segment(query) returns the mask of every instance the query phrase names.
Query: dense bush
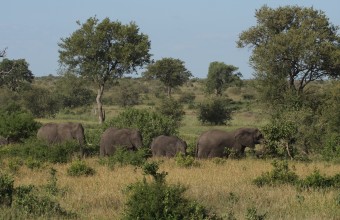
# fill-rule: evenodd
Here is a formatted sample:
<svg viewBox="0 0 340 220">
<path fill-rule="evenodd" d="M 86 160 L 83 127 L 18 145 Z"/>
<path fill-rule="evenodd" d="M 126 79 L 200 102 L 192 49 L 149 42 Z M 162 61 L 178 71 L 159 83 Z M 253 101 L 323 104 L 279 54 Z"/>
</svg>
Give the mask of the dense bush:
<svg viewBox="0 0 340 220">
<path fill-rule="evenodd" d="M 296 152 L 296 146 L 295 146 L 297 131 L 297 126 L 294 122 L 290 121 L 280 118 L 273 118 L 268 124 L 264 126 L 262 130 L 263 130 L 265 138 L 265 148 L 266 146 L 265 152 L 267 156 L 285 158 L 293 158 Z"/>
<path fill-rule="evenodd" d="M 14 189 L 14 179 L 7 174 L 3 173 L 0 172 L 0 207 L 4 205 L 6 206 L 10 206 L 12 204 L 12 200 Z"/>
<path fill-rule="evenodd" d="M 138 129 L 141 133 L 143 138 L 143 145 L 147 147 L 151 144 L 153 138 L 162 135 L 175 135 L 178 133 L 178 129 L 179 125 L 173 120 L 169 117 L 163 115 L 152 111 L 149 109 L 144 109 L 142 110 L 130 108 L 131 109 L 127 109 L 111 120 L 107 121 L 104 128 L 110 127 L 125 128 L 134 128 Z"/>
<path fill-rule="evenodd" d="M 36 122 L 31 114 L 20 110 L 20 107 L 16 105 L 12 105 L 0 110 L 0 136 L 4 137 L 7 141 L 12 142 L 22 141 L 30 136 L 34 135 L 39 127 L 39 123 Z"/>
<path fill-rule="evenodd" d="M 274 167 L 274 168 L 271 172 L 267 172 L 263 173 L 260 177 L 258 177 L 252 181 L 254 184 L 260 187 L 261 186 L 267 185 L 274 186 L 282 184 L 293 184 L 293 185 L 297 182 L 298 178 L 298 177 L 294 172 L 289 169 L 287 161 L 282 161 L 280 162 L 275 160 L 275 161 L 271 162 Z"/>
<path fill-rule="evenodd" d="M 39 118 L 48 117 L 55 117 L 56 113 L 59 111 L 62 106 L 62 99 L 55 93 L 47 89 L 40 87 L 32 87 L 32 89 L 23 94 L 23 103 L 24 107 L 30 111 L 34 116 Z"/>
<path fill-rule="evenodd" d="M 172 98 L 163 98 L 159 106 L 156 107 L 157 112 L 161 113 L 163 115 L 167 116 L 177 122 L 180 122 L 185 114 L 183 105 L 179 102 Z"/>
<path fill-rule="evenodd" d="M 232 119 L 231 114 L 234 109 L 231 105 L 232 101 L 230 99 L 220 98 L 214 98 L 209 100 L 204 103 L 201 103 L 198 108 L 198 120 L 202 122 L 203 123 L 208 123 L 216 125 L 224 125 L 226 124 Z"/>
<path fill-rule="evenodd" d="M 51 146 L 49 146 L 45 143 L 34 138 L 26 140 L 23 144 L 16 144 L 11 146 L 0 148 L 0 155 L 5 157 L 9 157 L 20 158 L 24 160 L 28 159 L 42 162 L 61 163 L 65 163 L 71 160 L 74 154 L 79 151 L 79 144 L 74 141 L 66 142 L 67 143 L 58 144 Z"/>
<path fill-rule="evenodd" d="M 129 185 L 127 190 L 128 198 L 123 218 L 127 220 L 144 219 L 198 219 L 222 219 L 213 214 L 210 214 L 203 206 L 184 197 L 184 194 L 187 188 L 179 184 L 173 185 L 166 184 L 165 180 L 166 172 L 158 173 L 158 164 L 153 163 L 143 165 L 143 170 L 145 175 L 151 175 L 155 180 L 149 183 L 146 178 L 142 181 Z"/>
<path fill-rule="evenodd" d="M 84 160 L 76 160 L 72 162 L 70 166 L 67 170 L 67 174 L 70 176 L 91 176 L 95 174 L 95 170 L 87 165 Z"/>
<path fill-rule="evenodd" d="M 191 92 L 182 92 L 184 93 L 180 94 L 178 102 L 179 101 L 180 103 L 191 104 L 194 102 L 195 98 L 196 98 L 195 93 Z"/>
<path fill-rule="evenodd" d="M 101 158 L 100 163 L 106 165 L 110 168 L 113 169 L 116 165 L 121 166 L 130 165 L 137 166 L 141 166 L 143 165 L 150 154 L 149 149 L 145 148 L 142 148 L 137 151 L 130 151 L 125 148 L 118 148 L 113 155 L 110 156 L 105 158 Z"/>
</svg>

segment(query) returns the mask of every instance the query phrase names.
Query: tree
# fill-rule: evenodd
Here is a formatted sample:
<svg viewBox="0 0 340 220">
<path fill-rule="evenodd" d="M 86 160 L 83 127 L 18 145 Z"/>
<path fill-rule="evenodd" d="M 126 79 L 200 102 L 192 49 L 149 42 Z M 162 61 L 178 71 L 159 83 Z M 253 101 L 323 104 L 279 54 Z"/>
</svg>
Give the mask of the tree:
<svg viewBox="0 0 340 220">
<path fill-rule="evenodd" d="M 105 113 L 102 107 L 102 98 L 105 84 L 111 80 L 115 80 L 123 76 L 123 74 L 136 72 L 138 67 L 142 67 L 146 64 L 150 62 L 150 42 L 147 35 L 140 33 L 137 25 L 132 22 L 126 25 L 121 24 L 119 21 L 111 22 L 109 18 L 105 18 L 101 23 L 96 17 L 91 17 L 84 23 L 76 22 L 81 27 L 73 33 L 69 37 L 61 39 L 62 42 L 58 44 L 61 49 L 59 51 L 59 62 L 67 66 L 69 70 L 93 81 L 98 87 L 96 100 L 97 102 L 99 117 L 99 122 L 102 123 L 105 119 Z"/>
<path fill-rule="evenodd" d="M 26 59 L 10 60 L 6 58 L 1 62 L 0 63 L 0 86 L 4 86 L 8 87 L 11 91 L 17 91 L 22 88 L 23 85 L 28 82 L 31 83 L 34 77 L 32 73 L 29 69 L 29 64 L 24 60 Z"/>
<path fill-rule="evenodd" d="M 209 94 L 214 93 L 218 96 L 222 96 L 223 91 L 228 88 L 231 84 L 237 81 L 240 81 L 240 77 L 242 76 L 240 72 L 235 73 L 238 69 L 237 67 L 230 65 L 226 65 L 225 63 L 221 62 L 211 62 L 209 66 L 209 69 L 206 84 L 206 90 Z"/>
<path fill-rule="evenodd" d="M 340 39 L 337 33 L 338 27 L 331 24 L 328 19 L 322 11 L 318 11 L 311 8 L 307 8 L 296 6 L 287 6 L 274 9 L 264 6 L 255 12 L 255 16 L 257 20 L 257 24 L 247 30 L 242 32 L 237 43 L 240 48 L 248 46 L 253 49 L 250 61 L 256 72 L 256 77 L 262 82 L 262 86 L 267 86 L 273 83 L 273 80 L 279 82 L 286 81 L 285 87 L 300 94 L 303 93 L 304 89 L 310 82 L 328 77 L 339 77 L 340 73 Z"/>
<path fill-rule="evenodd" d="M 152 64 L 151 64 L 147 67 L 147 71 L 143 73 L 144 78 L 159 79 L 167 88 L 167 93 L 169 97 L 171 97 L 171 93 L 173 88 L 180 86 L 187 82 L 192 75 L 190 71 L 188 71 L 185 67 L 184 62 L 178 59 L 170 58 L 164 58 L 160 60 L 159 60 Z"/>
</svg>

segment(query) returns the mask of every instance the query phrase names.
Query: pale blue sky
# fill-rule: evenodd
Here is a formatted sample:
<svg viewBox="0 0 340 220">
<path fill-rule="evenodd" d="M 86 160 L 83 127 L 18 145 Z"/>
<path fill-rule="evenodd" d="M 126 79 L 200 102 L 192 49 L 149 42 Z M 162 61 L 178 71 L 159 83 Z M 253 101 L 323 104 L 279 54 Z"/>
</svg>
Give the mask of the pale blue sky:
<svg viewBox="0 0 340 220">
<path fill-rule="evenodd" d="M 170 57 L 183 60 L 187 68 L 195 77 L 206 78 L 210 62 L 217 61 L 236 66 L 245 78 L 252 78 L 253 71 L 249 66 L 250 51 L 246 48 L 240 49 L 235 46 L 241 32 L 256 24 L 255 11 L 265 4 L 274 8 L 287 5 L 296 5 L 308 7 L 324 11 L 332 24 L 340 26 L 340 0 L 302 0 L 298 1 L 270 0 L 182 0 L 41 0 L 0 0 L 1 11 L 0 28 L 0 49 L 7 47 L 7 58 L 12 59 L 24 58 L 30 65 L 30 69 L 36 77 L 50 74 L 57 75 L 58 66 L 58 44 L 61 38 L 67 37 L 79 27 L 76 23 L 77 20 L 84 22 L 90 17 L 96 16 L 101 20 L 108 17 L 113 21 L 118 20 L 125 24 L 134 21 L 139 27 L 141 32 L 148 35 L 151 42 L 151 52 L 155 61 L 165 57 Z"/>
</svg>

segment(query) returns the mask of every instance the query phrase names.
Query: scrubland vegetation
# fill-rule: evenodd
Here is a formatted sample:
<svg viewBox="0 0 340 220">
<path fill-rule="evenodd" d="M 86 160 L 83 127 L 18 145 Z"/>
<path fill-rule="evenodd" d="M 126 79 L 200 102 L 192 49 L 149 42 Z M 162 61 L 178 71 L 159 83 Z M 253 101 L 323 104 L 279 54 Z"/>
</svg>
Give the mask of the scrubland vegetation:
<svg viewBox="0 0 340 220">
<path fill-rule="evenodd" d="M 194 79 L 181 60 L 168 58 L 150 64 L 150 46 L 147 35 L 137 34 L 139 28 L 133 23 L 126 25 L 106 19 L 100 23 L 97 18 L 91 18 L 68 38 L 62 39 L 59 61 L 68 67 L 58 76 L 33 77 L 25 60 L 11 61 L 5 58 L 0 64 L 0 72 L 3 76 L 0 80 L 0 219 L 9 219 L 328 219 L 340 219 L 340 85 L 338 81 L 340 70 L 338 27 L 332 25 L 321 11 L 316 11 L 312 8 L 282 7 L 274 10 L 265 6 L 256 11 L 257 26 L 242 32 L 237 43 L 239 47 L 252 46 L 251 64 L 256 72 L 253 80 L 242 80 L 237 67 L 219 62 L 212 62 L 206 79 Z M 246 155 L 241 156 L 229 150 L 227 158 L 195 159 L 197 137 L 204 131 L 217 128 L 228 131 L 241 127 L 258 127 L 264 135 L 265 141 L 254 149 L 246 149 Z M 143 148 L 137 151 L 117 150 L 113 156 L 99 158 L 99 137 L 108 126 L 138 128 L 143 136 Z M 38 127 L 48 122 L 62 122 L 67 121 L 81 122 L 85 128 L 86 144 L 83 155 L 79 155 L 79 145 L 73 141 L 50 146 L 35 137 Z M 188 143 L 187 155 L 178 155 L 174 158 L 151 158 L 149 149 L 152 138 L 162 134 L 179 136 Z M 113 40 L 116 44 L 112 45 L 100 40 L 106 29 L 119 31 L 123 35 Z M 123 77 L 125 73 L 129 73 L 146 64 L 150 65 L 141 77 Z M 84 38 L 94 43 L 89 50 L 77 50 L 88 45 Z M 111 56 L 111 46 L 115 48 L 115 56 Z M 0 52 L 1 57 L 5 56 L 5 50 Z M 98 72 L 92 71 L 95 66 Z"/>
</svg>

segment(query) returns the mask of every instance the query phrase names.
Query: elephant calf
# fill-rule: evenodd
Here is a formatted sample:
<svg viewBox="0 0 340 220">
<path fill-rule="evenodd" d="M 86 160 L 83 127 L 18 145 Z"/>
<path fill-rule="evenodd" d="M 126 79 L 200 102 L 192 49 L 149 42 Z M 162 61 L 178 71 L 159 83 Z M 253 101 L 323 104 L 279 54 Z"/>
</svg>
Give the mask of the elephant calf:
<svg viewBox="0 0 340 220">
<path fill-rule="evenodd" d="M 180 153 L 186 154 L 187 143 L 179 138 L 175 136 L 168 136 L 162 135 L 155 138 L 154 139 L 151 144 L 151 148 L 152 154 L 153 156 L 157 156 L 174 157 L 177 153 L 182 152 Z"/>
<path fill-rule="evenodd" d="M 125 128 L 121 129 L 111 127 L 107 129 L 106 129 L 104 133 L 102 135 L 100 141 L 100 156 L 113 155 L 116 150 L 119 147 L 123 147 L 129 150 L 135 150 L 141 147 L 142 147 L 142 136 L 140 132 L 138 130 Z"/>
<path fill-rule="evenodd" d="M 259 144 L 263 141 L 263 136 L 261 132 L 256 128 L 240 128 L 234 131 L 229 132 L 218 130 L 212 130 L 202 133 L 198 139 L 196 149 L 196 154 L 198 158 L 224 157 L 226 153 L 226 148 L 235 151 L 238 155 L 243 155 L 246 147 L 255 148 L 255 144 Z"/>
</svg>

